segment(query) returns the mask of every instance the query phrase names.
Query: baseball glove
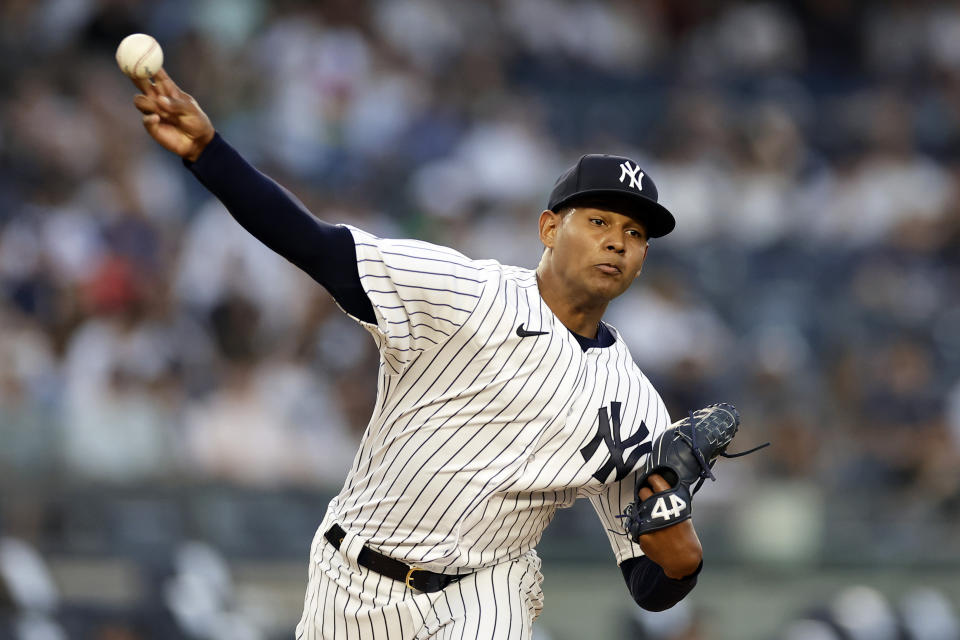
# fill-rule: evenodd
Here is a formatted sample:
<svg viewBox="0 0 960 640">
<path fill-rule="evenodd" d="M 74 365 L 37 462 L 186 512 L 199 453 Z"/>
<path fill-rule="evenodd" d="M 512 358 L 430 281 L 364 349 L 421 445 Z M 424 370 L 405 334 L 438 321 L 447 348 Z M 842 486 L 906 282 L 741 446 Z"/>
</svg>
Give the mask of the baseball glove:
<svg viewBox="0 0 960 640">
<path fill-rule="evenodd" d="M 711 470 L 718 457 L 732 458 L 748 454 L 769 445 L 769 442 L 739 454 L 727 454 L 726 449 L 736 434 L 740 424 L 740 415 L 732 404 L 720 403 L 705 407 L 674 423 L 658 437 L 636 481 L 635 501 L 629 505 L 622 516 L 627 534 L 636 543 L 642 535 L 674 525 L 690 518 L 692 513 L 692 497 L 707 478 L 717 480 Z M 640 489 L 646 485 L 648 477 L 655 473 L 660 474 L 672 488 L 655 494 L 644 500 L 640 500 Z M 695 481 L 697 486 L 690 488 Z"/>
</svg>

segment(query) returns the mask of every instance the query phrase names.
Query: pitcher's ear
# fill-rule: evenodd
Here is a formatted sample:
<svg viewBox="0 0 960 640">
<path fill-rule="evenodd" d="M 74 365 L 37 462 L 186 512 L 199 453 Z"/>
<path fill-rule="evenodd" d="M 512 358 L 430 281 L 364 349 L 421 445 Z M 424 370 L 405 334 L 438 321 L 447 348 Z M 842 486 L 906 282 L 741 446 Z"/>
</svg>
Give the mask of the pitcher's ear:
<svg viewBox="0 0 960 640">
<path fill-rule="evenodd" d="M 540 214 L 539 223 L 539 233 L 541 241 L 545 247 L 552 248 L 554 244 L 557 231 L 563 219 L 563 212 L 558 213 L 549 210 L 545 210 Z"/>
</svg>

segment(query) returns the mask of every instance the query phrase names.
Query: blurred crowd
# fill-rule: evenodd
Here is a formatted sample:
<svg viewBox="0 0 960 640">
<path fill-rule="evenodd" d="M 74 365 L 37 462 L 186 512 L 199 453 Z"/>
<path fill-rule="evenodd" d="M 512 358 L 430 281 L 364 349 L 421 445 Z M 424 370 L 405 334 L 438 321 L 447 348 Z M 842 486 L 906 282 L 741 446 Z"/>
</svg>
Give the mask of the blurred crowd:
<svg viewBox="0 0 960 640">
<path fill-rule="evenodd" d="M 335 492 L 348 468 L 375 397 L 377 355 L 372 340 L 337 309 L 322 288 L 246 234 L 175 159 L 149 140 L 131 103 L 135 90 L 113 62 L 115 47 L 127 33 L 148 32 L 162 43 L 170 76 L 199 101 L 224 137 L 328 222 L 348 222 L 382 236 L 411 236 L 455 247 L 469 256 L 534 267 L 541 253 L 534 225 L 555 177 L 583 152 L 623 153 L 640 160 L 679 222 L 675 233 L 654 243 L 639 284 L 612 305 L 608 316 L 677 417 L 710 401 L 733 401 L 745 417 L 743 445 L 770 440 L 775 446 L 731 467 L 712 498 L 720 503 L 743 487 L 778 487 L 799 506 L 811 507 L 832 525 L 866 523 L 879 548 L 922 556 L 897 517 L 949 540 L 960 526 L 960 5 L 943 2 L 627 0 L 369 0 L 282 1 L 251 0 L 7 0 L 0 5 L 0 438 L 0 474 L 4 487 L 147 485 L 204 481 L 250 487 L 316 487 Z M 16 526 L 11 515 L 0 513 L 0 526 Z"/>
<path fill-rule="evenodd" d="M 960 637 L 960 621 L 951 602 L 940 590 L 926 586 L 908 588 L 899 598 L 891 598 L 873 587 L 853 584 L 830 592 L 827 599 L 799 611 L 776 634 L 769 636 L 770 640 L 955 640 Z M 671 609 L 653 614 L 639 610 L 631 611 L 625 621 L 623 638 L 638 640 L 708 640 L 713 637 L 709 612 L 697 610 L 685 599 Z"/>
</svg>

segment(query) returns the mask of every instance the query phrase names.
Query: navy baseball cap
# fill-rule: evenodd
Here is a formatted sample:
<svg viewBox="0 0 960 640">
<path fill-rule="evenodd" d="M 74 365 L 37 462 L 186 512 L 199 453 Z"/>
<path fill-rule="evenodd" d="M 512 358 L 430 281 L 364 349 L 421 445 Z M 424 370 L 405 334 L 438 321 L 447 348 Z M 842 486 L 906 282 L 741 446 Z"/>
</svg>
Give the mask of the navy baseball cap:
<svg viewBox="0 0 960 640">
<path fill-rule="evenodd" d="M 648 236 L 652 238 L 661 237 L 671 232 L 675 226 L 675 218 L 665 207 L 658 203 L 658 192 L 651 178 L 630 159 L 618 156 L 601 154 L 588 154 L 581 157 L 578 162 L 559 177 L 549 197 L 548 209 L 555 212 L 573 204 L 591 205 L 631 216 L 644 223 Z"/>
</svg>

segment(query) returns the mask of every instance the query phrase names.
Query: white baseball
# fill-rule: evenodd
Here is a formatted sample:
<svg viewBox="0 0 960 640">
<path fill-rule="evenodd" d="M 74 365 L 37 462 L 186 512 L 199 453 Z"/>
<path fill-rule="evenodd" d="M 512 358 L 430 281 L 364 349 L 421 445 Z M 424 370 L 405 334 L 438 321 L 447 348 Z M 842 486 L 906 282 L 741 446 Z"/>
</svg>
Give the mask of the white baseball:
<svg viewBox="0 0 960 640">
<path fill-rule="evenodd" d="M 163 53 L 159 44 L 151 35 L 137 33 L 126 36 L 120 43 L 116 52 L 116 60 L 121 70 L 128 76 L 138 78 L 148 78 L 152 76 L 163 66 Z"/>
</svg>

